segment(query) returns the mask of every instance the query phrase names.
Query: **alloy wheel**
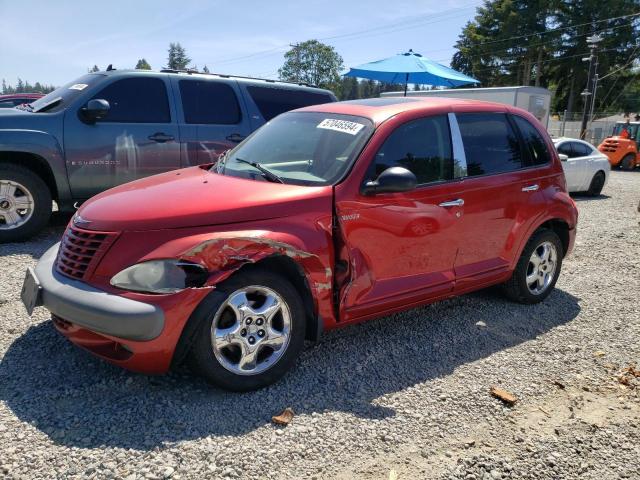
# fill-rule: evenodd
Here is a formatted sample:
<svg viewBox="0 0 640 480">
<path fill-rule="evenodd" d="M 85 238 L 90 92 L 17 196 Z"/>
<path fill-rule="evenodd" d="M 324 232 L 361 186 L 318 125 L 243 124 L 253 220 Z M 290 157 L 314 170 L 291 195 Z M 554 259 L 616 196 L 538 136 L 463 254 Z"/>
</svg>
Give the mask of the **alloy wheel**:
<svg viewBox="0 0 640 480">
<path fill-rule="evenodd" d="M 558 257 L 556 247 L 552 242 L 546 241 L 542 243 L 533 251 L 528 264 L 526 278 L 526 283 L 530 292 L 535 295 L 540 295 L 548 289 L 554 278 L 557 266 L 557 261 Z"/>
<path fill-rule="evenodd" d="M 248 286 L 233 292 L 218 309 L 212 322 L 211 339 L 214 354 L 219 363 L 227 370 L 238 375 L 257 375 L 272 367 L 284 354 L 290 341 L 291 331 L 291 314 L 288 306 L 282 296 L 272 289 L 262 286 Z"/>
<path fill-rule="evenodd" d="M 0 180 L 0 229 L 4 230 L 8 230 L 17 228 L 29 221 L 34 211 L 34 199 L 30 191 L 19 183 L 11 180 Z"/>
</svg>

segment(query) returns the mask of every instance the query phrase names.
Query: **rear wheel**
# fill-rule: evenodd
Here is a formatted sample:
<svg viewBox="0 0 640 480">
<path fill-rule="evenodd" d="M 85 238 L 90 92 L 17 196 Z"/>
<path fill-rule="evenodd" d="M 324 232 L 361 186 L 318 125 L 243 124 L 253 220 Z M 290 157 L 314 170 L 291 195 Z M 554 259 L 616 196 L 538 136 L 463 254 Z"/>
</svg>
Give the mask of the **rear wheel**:
<svg viewBox="0 0 640 480">
<path fill-rule="evenodd" d="M 505 294 L 511 299 L 520 303 L 531 304 L 541 302 L 552 292 L 560 273 L 563 256 L 563 249 L 562 244 L 557 234 L 551 230 L 541 229 L 534 233 L 526 245 L 511 277 L 504 285 Z"/>
<path fill-rule="evenodd" d="M 212 294 L 217 297 L 208 312 L 190 352 L 190 363 L 197 372 L 213 383 L 228 390 L 243 391 L 258 389 L 273 383 L 283 376 L 296 360 L 304 344 L 305 332 L 305 310 L 300 296 L 288 280 L 278 274 L 255 268 L 239 272 L 218 286 Z"/>
<path fill-rule="evenodd" d="M 50 218 L 52 202 L 51 194 L 45 182 L 32 171 L 19 165 L 11 164 L 0 164 L 0 243 L 23 240 L 35 234 L 45 226 Z"/>
<path fill-rule="evenodd" d="M 630 153 L 626 155 L 625 155 L 621 161 L 620 166 L 621 169 L 626 170 L 633 170 L 635 166 L 635 155 Z"/>
<path fill-rule="evenodd" d="M 594 175 L 587 193 L 592 196 L 599 196 L 604 186 L 605 180 L 605 175 L 601 170 Z"/>
</svg>

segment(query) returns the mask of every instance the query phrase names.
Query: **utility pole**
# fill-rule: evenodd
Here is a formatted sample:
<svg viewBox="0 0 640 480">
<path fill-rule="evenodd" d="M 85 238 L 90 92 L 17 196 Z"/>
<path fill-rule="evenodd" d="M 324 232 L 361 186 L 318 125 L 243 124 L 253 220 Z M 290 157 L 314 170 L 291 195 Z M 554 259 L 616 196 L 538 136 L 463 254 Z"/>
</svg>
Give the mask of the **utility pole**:
<svg viewBox="0 0 640 480">
<path fill-rule="evenodd" d="M 597 78 L 596 69 L 597 71 L 597 53 L 598 43 L 603 39 L 597 34 L 587 37 L 587 42 L 590 48 L 590 56 L 582 59 L 584 61 L 589 61 L 589 66 L 587 84 L 585 89 L 581 94 L 584 98 L 584 102 L 581 128 L 580 133 L 580 138 L 584 140 L 586 136 L 586 132 L 590 109 L 589 107 L 591 104 L 591 111 L 593 115 L 593 109 L 595 105 L 595 89 L 594 78 Z"/>
<path fill-rule="evenodd" d="M 295 80 L 298 84 L 300 81 L 300 71 L 301 67 L 300 62 L 300 46 L 299 42 L 294 44 L 289 44 L 289 46 L 295 49 L 296 59 L 296 63 Z"/>
</svg>

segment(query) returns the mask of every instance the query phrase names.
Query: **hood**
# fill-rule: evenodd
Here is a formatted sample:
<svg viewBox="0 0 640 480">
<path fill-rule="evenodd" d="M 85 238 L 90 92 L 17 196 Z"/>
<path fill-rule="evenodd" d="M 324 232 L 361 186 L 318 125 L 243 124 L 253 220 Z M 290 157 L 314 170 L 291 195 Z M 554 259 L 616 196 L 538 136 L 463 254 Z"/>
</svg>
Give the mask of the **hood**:
<svg viewBox="0 0 640 480">
<path fill-rule="evenodd" d="M 41 130 L 47 129 L 50 124 L 52 117 L 56 117 L 60 115 L 60 112 L 50 113 L 34 113 L 14 108 L 0 108 L 0 129 L 18 129 Z"/>
<path fill-rule="evenodd" d="M 311 211 L 325 210 L 330 214 L 332 202 L 332 186 L 315 187 L 287 185 L 226 176 L 211 172 L 200 166 L 185 169 L 169 172 L 128 183 L 103 192 L 83 204 L 76 214 L 81 217 L 78 226 L 86 229 L 104 231 L 137 231 L 178 228 L 237 223 L 284 217 Z"/>
</svg>

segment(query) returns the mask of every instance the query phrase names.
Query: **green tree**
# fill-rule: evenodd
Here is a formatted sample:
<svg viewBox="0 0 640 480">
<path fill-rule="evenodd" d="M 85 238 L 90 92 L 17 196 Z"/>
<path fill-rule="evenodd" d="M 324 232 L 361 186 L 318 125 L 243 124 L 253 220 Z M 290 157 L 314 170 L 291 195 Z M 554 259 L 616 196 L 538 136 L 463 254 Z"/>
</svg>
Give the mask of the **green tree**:
<svg viewBox="0 0 640 480">
<path fill-rule="evenodd" d="M 583 99 L 581 94 L 587 84 L 588 64 L 581 59 L 590 55 L 586 37 L 599 32 L 604 39 L 599 45 L 598 72 L 601 78 L 621 67 L 633 57 L 639 32 L 640 18 L 627 16 L 638 11 L 638 0 L 618 0 L 611 2 L 592 0 L 489 0 L 477 9 L 476 17 L 465 26 L 455 46 L 457 50 L 451 62 L 452 68 L 477 78 L 484 87 L 512 85 L 534 85 L 548 88 L 554 91 L 552 107 L 553 111 L 581 112 Z M 598 84 L 598 94 L 596 98 L 596 111 L 609 108 L 612 96 L 607 97 L 606 93 L 615 87 L 616 75 L 611 75 Z"/>
<path fill-rule="evenodd" d="M 168 59 L 167 68 L 175 70 L 182 70 L 186 69 L 191 60 L 187 55 L 186 50 L 180 43 L 176 42 L 177 43 L 170 43 L 168 51 Z"/>
<path fill-rule="evenodd" d="M 138 60 L 136 64 L 135 69 L 146 70 L 150 70 L 152 69 L 149 63 L 143 58 L 142 58 Z"/>
<path fill-rule="evenodd" d="M 202 73 L 210 73 L 210 71 L 206 64 L 205 64 L 202 71 L 204 72 Z"/>
<path fill-rule="evenodd" d="M 316 40 L 309 40 L 295 46 L 285 53 L 285 61 L 282 67 L 277 71 L 281 80 L 307 83 L 325 88 L 335 88 L 340 82 L 340 71 L 343 70 L 343 60 L 333 47 L 322 43 Z"/>
<path fill-rule="evenodd" d="M 92 68 L 88 69 L 88 72 L 91 73 L 99 72 L 100 70 L 98 66 L 96 65 L 95 64 Z"/>
</svg>

